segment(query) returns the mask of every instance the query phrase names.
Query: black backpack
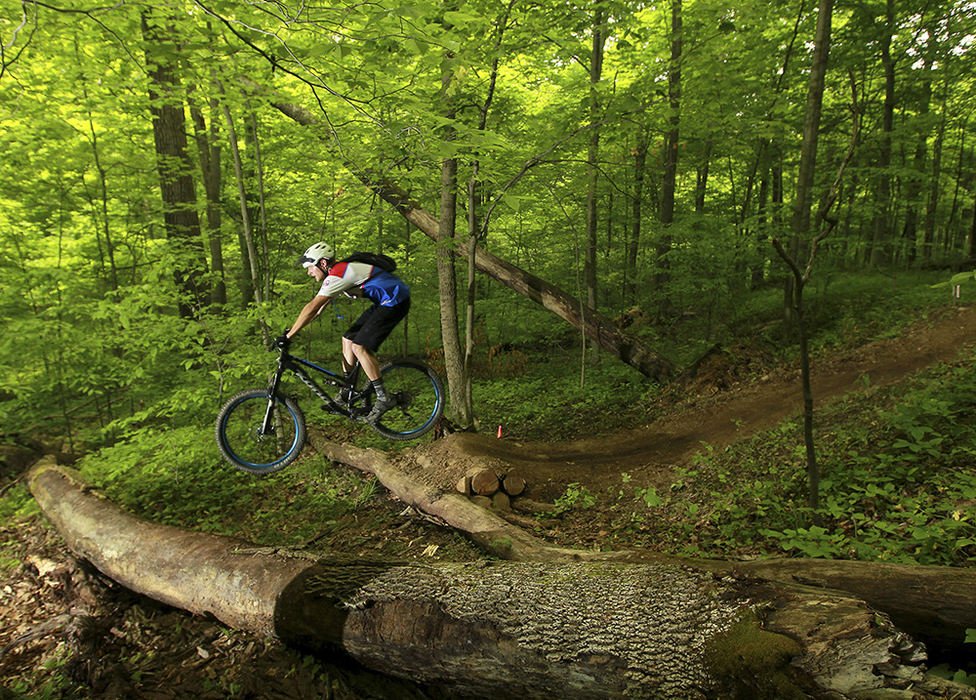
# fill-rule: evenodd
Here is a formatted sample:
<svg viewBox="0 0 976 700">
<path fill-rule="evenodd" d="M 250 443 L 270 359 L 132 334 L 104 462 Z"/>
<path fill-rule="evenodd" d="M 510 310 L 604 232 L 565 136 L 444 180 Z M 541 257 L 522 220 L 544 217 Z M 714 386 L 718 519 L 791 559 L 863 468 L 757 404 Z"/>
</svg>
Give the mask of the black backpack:
<svg viewBox="0 0 976 700">
<path fill-rule="evenodd" d="M 395 271 L 397 266 L 396 262 L 390 257 L 386 255 L 366 252 L 356 252 L 342 260 L 341 262 L 357 262 L 369 264 L 391 273 Z"/>
</svg>

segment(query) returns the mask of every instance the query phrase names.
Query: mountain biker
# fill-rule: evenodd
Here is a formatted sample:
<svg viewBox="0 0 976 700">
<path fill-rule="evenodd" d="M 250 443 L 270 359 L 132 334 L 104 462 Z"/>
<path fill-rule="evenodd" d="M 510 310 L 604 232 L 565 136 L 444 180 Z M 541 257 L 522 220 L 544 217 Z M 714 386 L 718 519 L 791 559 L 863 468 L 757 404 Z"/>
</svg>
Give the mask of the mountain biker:
<svg viewBox="0 0 976 700">
<path fill-rule="evenodd" d="M 410 307 L 410 289 L 399 277 L 377 265 L 351 260 L 336 261 L 333 247 L 321 241 L 309 247 L 298 261 L 320 285 L 317 295 L 304 306 L 289 330 L 274 342 L 280 347 L 286 347 L 297 333 L 320 315 L 337 294 L 343 293 L 352 297 L 365 297 L 373 302 L 342 336 L 342 365 L 347 378 L 358 360 L 374 389 L 377 399 L 364 421 L 374 424 L 392 404 L 386 393 L 375 351 L 408 312 Z"/>
</svg>

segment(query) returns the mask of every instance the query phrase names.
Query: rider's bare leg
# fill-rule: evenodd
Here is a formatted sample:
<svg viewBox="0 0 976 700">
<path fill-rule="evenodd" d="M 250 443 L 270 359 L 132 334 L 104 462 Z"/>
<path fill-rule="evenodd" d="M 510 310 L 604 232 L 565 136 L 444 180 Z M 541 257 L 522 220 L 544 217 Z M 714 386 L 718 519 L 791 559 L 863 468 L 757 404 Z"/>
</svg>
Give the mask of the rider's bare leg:
<svg viewBox="0 0 976 700">
<path fill-rule="evenodd" d="M 356 355 L 353 348 L 354 344 L 351 340 L 345 337 L 342 337 L 342 363 L 343 371 L 348 374 L 348 373 L 354 366 L 356 362 Z"/>
<path fill-rule="evenodd" d="M 355 357 L 371 382 L 377 399 L 370 412 L 365 418 L 366 422 L 375 423 L 391 406 L 385 389 L 379 364 L 373 352 L 364 346 L 350 342 L 350 347 Z M 346 339 L 344 337 L 344 350 Z"/>
<path fill-rule="evenodd" d="M 370 381 L 375 381 L 381 378 L 380 366 L 374 354 L 366 347 L 352 342 L 343 337 L 344 362 L 347 341 L 354 357 L 354 361 L 358 360 L 360 364 Z"/>
</svg>

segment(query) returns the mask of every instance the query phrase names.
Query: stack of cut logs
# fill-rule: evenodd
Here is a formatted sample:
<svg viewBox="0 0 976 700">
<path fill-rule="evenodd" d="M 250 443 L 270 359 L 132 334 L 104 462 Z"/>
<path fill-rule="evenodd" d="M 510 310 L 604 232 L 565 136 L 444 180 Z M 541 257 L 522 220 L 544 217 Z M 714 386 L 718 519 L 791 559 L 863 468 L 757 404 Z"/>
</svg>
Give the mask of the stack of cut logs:
<svg viewBox="0 0 976 700">
<path fill-rule="evenodd" d="M 486 468 L 478 468 L 472 470 L 457 482 L 456 488 L 462 494 L 469 497 L 471 501 L 485 508 L 492 508 L 508 521 L 523 527 L 537 527 L 541 522 L 536 518 L 554 514 L 556 509 L 553 504 L 536 502 L 524 496 L 527 485 L 524 475 L 517 470 L 511 470 L 501 475 L 494 470 Z M 516 510 L 527 515 L 520 515 L 511 511 Z M 540 524 L 546 524 L 544 519 Z"/>
<path fill-rule="evenodd" d="M 501 511 L 509 511 L 512 506 L 511 499 L 522 494 L 526 487 L 526 479 L 516 470 L 512 470 L 500 476 L 495 470 L 484 468 L 478 468 L 469 472 L 457 482 L 457 491 L 471 498 L 473 502 L 484 507 L 492 507 Z"/>
</svg>

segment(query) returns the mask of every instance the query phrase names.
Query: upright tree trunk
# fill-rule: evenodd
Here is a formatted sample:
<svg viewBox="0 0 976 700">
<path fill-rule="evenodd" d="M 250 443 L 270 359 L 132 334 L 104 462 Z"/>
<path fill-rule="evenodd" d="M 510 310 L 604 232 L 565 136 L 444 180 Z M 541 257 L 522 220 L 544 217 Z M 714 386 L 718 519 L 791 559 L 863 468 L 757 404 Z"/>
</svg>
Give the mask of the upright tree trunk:
<svg viewBox="0 0 976 700">
<path fill-rule="evenodd" d="M 918 222 L 922 199 L 921 195 L 925 176 L 925 166 L 928 150 L 928 116 L 930 111 L 932 90 L 931 77 L 927 75 L 930 68 L 929 60 L 924 59 L 922 68 L 923 74 L 921 95 L 919 99 L 919 123 L 914 156 L 904 189 L 905 193 L 904 201 L 907 205 L 904 225 L 902 232 L 902 238 L 905 249 L 905 262 L 912 265 L 916 260 L 919 248 L 918 241 Z"/>
<path fill-rule="evenodd" d="M 459 329 L 457 283 L 454 261 L 460 242 L 456 235 L 457 201 L 457 158 L 447 158 L 442 161 L 440 191 L 440 214 L 437 230 L 437 266 L 440 307 L 441 335 L 449 399 L 447 417 L 464 428 L 474 424 L 466 397 L 469 393 Z M 454 79 L 453 71 L 445 70 L 442 76 L 442 85 L 445 90 Z M 447 98 L 448 102 L 445 117 L 453 122 L 457 112 L 450 102 L 453 98 Z M 454 126 L 447 126 L 444 139 L 452 142 L 456 136 Z"/>
<path fill-rule="evenodd" d="M 791 223 L 792 234 L 789 251 L 793 259 L 798 259 L 803 239 L 810 231 L 810 221 L 816 165 L 816 158 L 827 62 L 829 51 L 829 40 L 831 25 L 832 0 L 820 0 L 819 5 L 814 47 L 802 136 L 801 154 L 797 177 L 796 190 Z M 795 321 L 793 314 L 796 307 L 794 298 L 795 280 L 790 276 L 786 282 L 784 293 L 784 315 L 789 322 Z"/>
<path fill-rule="evenodd" d="M 223 104 L 223 111 L 228 133 L 228 138 L 235 171 L 239 203 L 242 220 L 242 233 L 245 243 L 247 269 L 250 274 L 250 285 L 255 303 L 260 305 L 264 299 L 262 292 L 261 271 L 257 250 L 255 245 L 251 220 L 247 199 L 243 165 L 238 145 L 238 139 L 236 130 L 229 106 L 224 99 Z"/>
<path fill-rule="evenodd" d="M 464 355 L 464 373 L 466 380 L 464 397 L 465 410 L 474 421 L 474 399 L 473 390 L 474 358 L 476 343 L 475 334 L 476 318 L 476 302 L 477 292 L 475 259 L 479 235 L 478 231 L 477 218 L 480 207 L 480 198 L 478 186 L 479 161 L 472 163 L 472 173 L 467 189 L 468 234 L 466 256 L 465 334 Z"/>
<path fill-rule="evenodd" d="M 771 200 L 773 208 L 771 218 L 774 228 L 779 229 L 783 228 L 785 224 L 784 220 L 785 210 L 785 191 L 783 179 L 783 161 L 782 146 L 777 142 L 773 142 L 772 146 L 771 185 Z"/>
<path fill-rule="evenodd" d="M 184 112 L 176 69 L 177 48 L 171 40 L 175 33 L 170 25 L 161 25 L 147 9 L 141 15 L 141 27 L 146 46 L 150 107 L 153 118 L 153 131 L 162 198 L 164 223 L 174 258 L 174 275 L 179 294 L 178 309 L 181 317 L 191 317 L 209 301 L 209 292 L 200 273 L 206 269 L 202 252 L 202 237 L 192 173 L 193 169 L 188 155 Z"/>
<path fill-rule="evenodd" d="M 263 159 L 256 115 L 249 101 L 246 106 L 247 110 L 247 137 L 246 141 L 252 145 L 254 150 L 255 178 L 255 184 L 257 188 L 257 240 L 255 244 L 264 273 L 263 278 L 263 299 L 269 299 L 272 291 L 273 272 L 270 265 L 269 248 L 267 233 L 267 216 L 265 200 Z M 251 217 L 252 223 L 256 217 Z"/>
<path fill-rule="evenodd" d="M 465 428 L 473 423 L 471 417 L 466 411 L 464 365 L 459 332 L 457 285 L 454 259 L 458 241 L 456 237 L 457 160 L 452 158 L 442 161 L 442 170 L 437 260 L 438 282 L 440 293 L 440 309 L 441 331 L 450 402 L 448 409 L 451 420 Z"/>
<path fill-rule="evenodd" d="M 660 310 L 662 315 L 667 313 L 670 307 L 665 288 L 670 278 L 669 254 L 672 246 L 671 227 L 674 221 L 676 184 L 679 144 L 682 44 L 682 0 L 671 0 L 671 48 L 668 78 L 668 92 L 670 115 L 668 120 L 669 126 L 665 146 L 660 218 L 662 226 L 662 234 L 658 244 L 658 272 L 656 280 L 661 298 Z"/>
<path fill-rule="evenodd" d="M 968 129 L 969 116 L 960 121 L 958 144 L 958 155 L 954 177 L 955 181 L 952 202 L 946 226 L 945 252 L 949 253 L 963 248 L 961 235 L 957 235 L 956 224 L 956 217 L 959 212 L 960 200 L 960 192 L 963 184 L 966 149 L 966 136 Z"/>
<path fill-rule="evenodd" d="M 466 379 L 464 400 L 465 409 L 473 422 L 474 419 L 473 368 L 475 346 L 476 306 L 476 253 L 479 239 L 487 233 L 480 231 L 478 223 L 481 200 L 479 179 L 480 171 L 480 161 L 476 158 L 472 161 L 471 174 L 467 189 L 467 219 L 468 239 L 465 257 L 467 274 L 466 281 L 464 373 Z M 478 128 L 480 132 L 485 130 L 496 87 L 499 61 L 495 57 L 492 67 L 487 94 L 481 107 Z M 504 19 L 499 26 L 495 46 L 496 51 L 500 45 L 506 28 Z"/>
<path fill-rule="evenodd" d="M 760 189 L 757 207 L 757 222 L 755 243 L 757 247 L 757 252 L 751 270 L 751 278 L 750 287 L 754 290 L 759 289 L 764 281 L 766 256 L 760 252 L 764 249 L 763 243 L 768 240 L 768 228 L 767 224 L 768 214 L 768 205 L 771 175 L 769 165 L 764 163 L 760 183 Z"/>
<path fill-rule="evenodd" d="M 885 29 L 881 41 L 881 56 L 885 77 L 885 95 L 882 110 L 882 132 L 878 158 L 878 180 L 875 198 L 875 211 L 869 259 L 871 265 L 880 265 L 890 260 L 891 232 L 891 177 L 890 170 L 892 147 L 892 135 L 894 127 L 895 67 L 891 52 L 891 43 L 894 31 L 894 0 L 887 0 Z"/>
<path fill-rule="evenodd" d="M 109 288 L 113 291 L 118 290 L 119 285 L 114 253 L 115 246 L 111 233 L 109 218 L 107 172 L 102 163 L 97 134 L 92 113 L 86 75 L 82 76 L 81 85 L 84 100 L 91 143 L 92 156 L 99 182 L 99 199 L 100 219 L 94 212 L 95 206 L 94 197 L 90 198 L 96 230 L 96 237 L 101 258 L 102 244 L 97 231 L 100 227 L 105 243 L 105 255 L 108 261 L 108 278 Z M 80 52 L 76 35 L 74 39 L 74 56 L 80 61 Z M 102 271 L 104 275 L 104 263 Z"/>
<path fill-rule="evenodd" d="M 968 261 L 976 261 L 976 197 L 974 197 L 973 204 L 973 216 L 967 240 L 966 249 L 966 257 Z"/>
<path fill-rule="evenodd" d="M 706 142 L 702 162 L 697 169 L 696 178 L 695 203 L 695 212 L 700 214 L 705 212 L 705 202 L 713 141 L 709 138 Z"/>
<path fill-rule="evenodd" d="M 584 278 L 587 306 L 589 310 L 596 311 L 598 306 L 597 287 L 597 222 L 598 218 L 597 205 L 597 188 L 599 177 L 598 167 L 600 132 L 596 125 L 600 119 L 600 102 L 598 85 L 601 79 L 605 38 L 603 9 L 598 6 L 594 13 L 592 44 L 590 60 L 590 81 L 589 106 L 590 128 L 588 150 L 586 238 L 584 261 Z"/>
<path fill-rule="evenodd" d="M 815 42 L 809 84 L 800 163 L 797 181 L 797 192 L 793 218 L 793 256 L 795 260 L 801 237 L 810 232 L 810 213 L 819 129 L 830 42 L 833 0 L 820 0 L 819 4 Z M 819 474 L 813 437 L 813 396 L 810 381 L 810 367 L 803 313 L 802 296 L 804 280 L 795 274 L 790 295 L 800 341 L 801 373 L 804 401 L 804 439 L 806 451 L 808 480 L 808 504 L 811 509 L 819 509 Z"/>
<path fill-rule="evenodd" d="M 626 248 L 625 271 L 625 279 L 624 283 L 626 304 L 635 305 L 637 301 L 637 266 L 642 224 L 644 189 L 648 143 L 647 130 L 640 129 L 638 134 L 636 146 L 634 150 L 634 177 L 630 232 Z"/>
<path fill-rule="evenodd" d="M 941 168 L 944 138 L 947 124 L 947 101 L 949 90 L 949 84 L 946 80 L 941 101 L 941 115 L 933 147 L 931 174 L 929 185 L 929 194 L 925 211 L 925 217 L 922 249 L 924 262 L 929 263 L 933 261 L 935 246 L 937 213 L 940 199 L 940 190 Z"/>
<path fill-rule="evenodd" d="M 207 232 L 211 261 L 211 269 L 216 278 L 211 297 L 213 303 L 217 305 L 226 305 L 226 286 L 224 274 L 221 225 L 222 221 L 221 166 L 221 151 L 219 141 L 219 102 L 215 99 L 210 99 L 211 114 L 209 132 L 203 114 L 198 106 L 191 105 L 191 114 L 207 199 Z"/>
<path fill-rule="evenodd" d="M 813 54 L 802 137 L 801 156 L 797 177 L 796 194 L 791 228 L 796 241 L 810 232 L 811 207 L 822 106 L 829 49 L 833 0 L 820 0 L 819 4 L 814 53 Z"/>
</svg>

